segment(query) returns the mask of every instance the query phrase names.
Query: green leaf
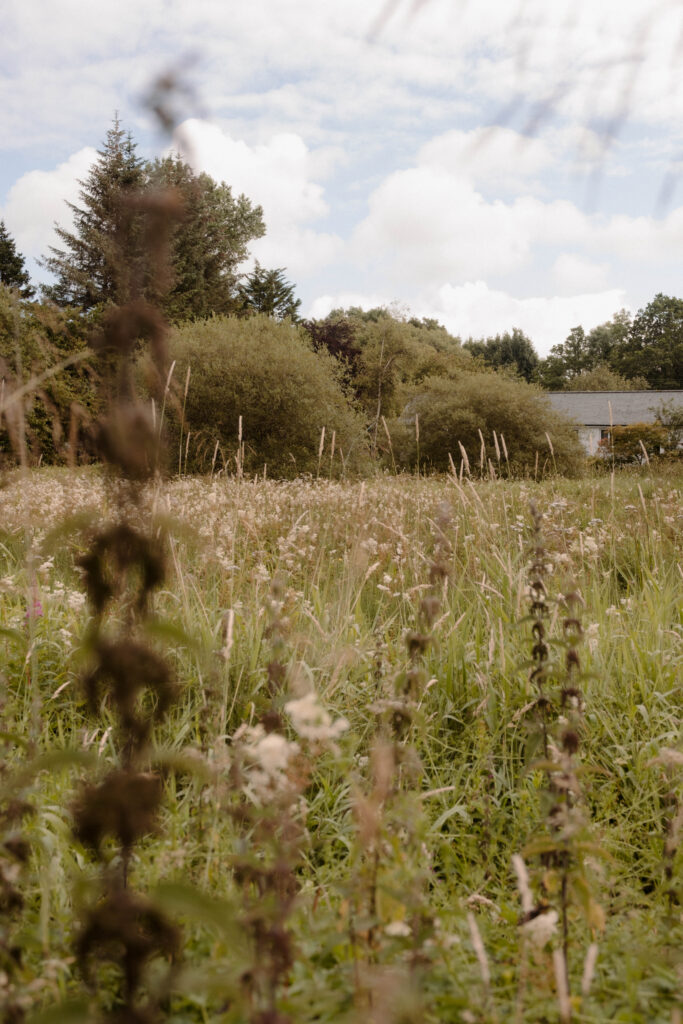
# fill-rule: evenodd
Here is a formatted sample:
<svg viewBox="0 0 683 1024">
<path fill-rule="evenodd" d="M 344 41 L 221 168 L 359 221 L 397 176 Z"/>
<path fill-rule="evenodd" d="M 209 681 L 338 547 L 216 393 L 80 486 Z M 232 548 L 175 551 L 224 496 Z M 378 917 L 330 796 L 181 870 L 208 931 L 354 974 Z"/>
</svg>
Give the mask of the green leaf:
<svg viewBox="0 0 683 1024">
<path fill-rule="evenodd" d="M 471 821 L 471 817 L 464 806 L 460 804 L 455 804 L 442 813 L 432 826 L 430 832 L 440 832 L 444 824 L 452 817 L 456 815 L 460 816 L 468 825 Z"/>
<path fill-rule="evenodd" d="M 181 883 L 163 883 L 153 891 L 152 898 L 170 916 L 180 915 L 195 924 L 210 928 L 237 941 L 241 932 L 238 927 L 236 910 L 228 902 L 206 894 L 190 885 Z"/>
<path fill-rule="evenodd" d="M 182 645 L 195 651 L 199 651 L 201 646 L 195 638 L 189 634 L 180 626 L 170 620 L 162 619 L 153 619 L 145 622 L 144 627 L 144 632 L 152 638 L 169 643 L 173 643 Z"/>
</svg>

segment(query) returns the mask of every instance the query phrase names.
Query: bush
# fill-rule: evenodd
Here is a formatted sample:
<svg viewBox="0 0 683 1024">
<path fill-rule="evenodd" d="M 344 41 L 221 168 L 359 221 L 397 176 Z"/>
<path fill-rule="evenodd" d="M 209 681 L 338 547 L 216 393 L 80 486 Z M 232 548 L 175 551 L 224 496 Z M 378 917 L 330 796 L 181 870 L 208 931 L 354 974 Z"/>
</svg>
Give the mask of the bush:
<svg viewBox="0 0 683 1024">
<path fill-rule="evenodd" d="M 482 436 L 484 440 L 484 469 L 490 459 L 499 473 L 517 475 L 536 472 L 537 458 L 539 470 L 575 474 L 583 464 L 584 454 L 578 438 L 577 426 L 570 420 L 552 410 L 549 401 L 538 388 L 497 373 L 466 374 L 456 381 L 432 378 L 408 404 L 402 416 L 389 425 L 397 463 L 406 467 L 416 467 L 419 459 L 420 468 L 442 471 L 449 469 L 449 453 L 457 467 L 461 461 L 459 442 L 464 447 L 473 473 L 481 467 Z M 416 435 L 415 416 L 419 421 L 419 441 Z M 494 431 L 498 441 L 497 452 Z"/>
<path fill-rule="evenodd" d="M 94 317 L 84 317 L 74 310 L 60 310 L 51 305 L 20 300 L 18 295 L 0 286 L 0 380 L 4 395 L 48 372 L 53 371 L 71 357 L 83 355 L 82 361 L 64 367 L 40 383 L 34 383 L 22 403 L 10 406 L 0 416 L 0 462 L 12 464 L 17 460 L 17 450 L 22 449 L 29 463 L 61 464 L 70 457 L 75 460 L 87 458 L 82 429 L 72 434 L 71 425 L 86 424 L 99 407 L 96 385 L 97 372 L 95 355 L 88 348 L 88 335 L 94 323 Z"/>
<path fill-rule="evenodd" d="M 669 431 L 661 423 L 649 423 L 642 422 L 633 424 L 613 427 L 609 435 L 600 441 L 600 453 L 618 464 L 643 463 L 650 459 L 657 458 L 669 448 Z"/>
<path fill-rule="evenodd" d="M 172 469 L 178 469 L 182 443 L 182 467 L 195 472 L 211 471 L 218 441 L 217 465 L 235 469 L 241 457 L 238 439 L 240 416 L 242 420 L 244 472 L 267 472 L 269 476 L 288 477 L 317 470 L 322 427 L 326 429 L 325 472 L 329 472 L 332 435 L 335 431 L 334 473 L 364 469 L 367 452 L 366 437 L 362 420 L 346 398 L 333 357 L 314 353 L 302 329 L 288 322 L 277 323 L 263 314 L 246 319 L 219 317 L 183 325 L 172 333 L 170 344 L 171 358 L 177 362 L 174 373 L 176 400 L 168 410 Z M 183 392 L 188 365 L 192 369 L 186 400 Z M 181 438 L 180 413 L 185 403 L 185 424 Z M 185 457 L 188 430 L 190 435 L 187 463 Z"/>
</svg>

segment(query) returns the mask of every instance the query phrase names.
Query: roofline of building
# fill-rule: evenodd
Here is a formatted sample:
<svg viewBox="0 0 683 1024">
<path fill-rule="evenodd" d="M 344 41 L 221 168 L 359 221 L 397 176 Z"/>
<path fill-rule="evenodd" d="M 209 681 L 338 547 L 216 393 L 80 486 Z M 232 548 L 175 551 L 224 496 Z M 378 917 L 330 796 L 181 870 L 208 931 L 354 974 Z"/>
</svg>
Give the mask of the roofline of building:
<svg viewBox="0 0 683 1024">
<path fill-rule="evenodd" d="M 640 394 L 645 395 L 670 394 L 683 393 L 683 389 L 669 388 L 671 389 L 651 389 L 643 390 L 639 389 L 634 391 L 633 389 L 625 390 L 575 390 L 547 391 L 546 394 L 562 395 L 566 395 L 570 394 L 574 395 L 615 394 Z"/>
</svg>

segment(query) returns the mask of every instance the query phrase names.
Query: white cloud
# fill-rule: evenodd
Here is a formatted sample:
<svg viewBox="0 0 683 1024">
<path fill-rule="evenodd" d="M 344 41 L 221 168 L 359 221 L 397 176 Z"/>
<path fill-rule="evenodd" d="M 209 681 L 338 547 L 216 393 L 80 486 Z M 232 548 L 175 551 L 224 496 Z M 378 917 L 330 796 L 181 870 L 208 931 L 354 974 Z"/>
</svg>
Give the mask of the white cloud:
<svg viewBox="0 0 683 1024">
<path fill-rule="evenodd" d="M 330 262 L 340 250 L 341 240 L 333 234 L 314 230 L 308 225 L 325 217 L 329 211 L 323 188 L 314 178 L 328 169 L 329 151 L 321 158 L 309 150 L 300 136 L 292 132 L 277 134 L 264 144 L 251 145 L 232 136 L 218 126 L 204 121 L 188 120 L 179 127 L 178 138 L 186 147 L 186 157 L 197 171 L 205 171 L 218 181 L 226 181 L 236 194 L 243 193 L 255 203 L 262 205 L 267 235 L 252 245 L 252 254 L 266 266 L 285 266 L 294 275 L 314 270 Z"/>
<path fill-rule="evenodd" d="M 57 241 L 53 228 L 55 221 L 68 230 L 73 220 L 65 201 L 78 202 L 79 180 L 87 178 L 89 169 L 97 157 L 97 151 L 90 147 L 86 147 L 73 154 L 51 171 L 33 170 L 21 176 L 12 187 L 7 196 L 2 215 L 20 250 L 25 256 L 35 259 L 46 253 L 47 247 Z"/>
<path fill-rule="evenodd" d="M 349 290 L 326 294 L 316 297 L 308 307 L 306 313 L 306 317 L 316 319 L 325 317 L 334 309 L 347 309 L 353 307 L 358 307 L 366 310 L 376 308 L 394 306 L 395 304 L 384 295 L 380 293 L 372 293 Z"/>
<path fill-rule="evenodd" d="M 615 311 L 627 305 L 623 291 L 619 289 L 565 296 L 542 296 L 519 298 L 502 291 L 492 289 L 481 280 L 458 286 L 445 284 L 433 294 L 430 306 L 450 331 L 463 337 L 482 337 L 510 330 L 513 326 L 522 329 L 531 338 L 540 354 L 545 355 L 553 345 L 563 341 L 572 327 L 581 324 L 587 330 L 610 319 Z M 429 315 L 420 310 L 418 315 Z"/>
<path fill-rule="evenodd" d="M 366 266 L 382 265 L 388 281 L 397 285 L 425 286 L 437 280 L 463 281 L 482 276 L 516 272 L 530 261 L 533 247 L 540 244 L 565 245 L 580 242 L 588 233 L 587 217 L 576 207 L 567 201 L 542 202 L 530 196 L 522 196 L 509 203 L 486 200 L 458 171 L 450 172 L 442 167 L 418 166 L 389 175 L 370 196 L 368 216 L 355 230 L 352 248 L 356 259 Z"/>
<path fill-rule="evenodd" d="M 552 270 L 553 278 L 557 286 L 564 295 L 571 295 L 581 291 L 599 291 L 606 288 L 609 271 L 609 266 L 604 263 L 594 263 L 580 257 L 573 253 L 561 253 L 554 262 Z"/>
<path fill-rule="evenodd" d="M 530 180 L 537 181 L 540 174 L 556 162 L 559 154 L 551 151 L 545 139 L 525 137 L 509 128 L 495 127 L 479 128 L 468 132 L 457 130 L 452 130 L 437 136 L 421 147 L 416 162 L 421 166 L 445 171 L 449 174 L 466 179 L 477 185 L 494 185 L 497 191 L 517 191 L 528 186 Z"/>
</svg>

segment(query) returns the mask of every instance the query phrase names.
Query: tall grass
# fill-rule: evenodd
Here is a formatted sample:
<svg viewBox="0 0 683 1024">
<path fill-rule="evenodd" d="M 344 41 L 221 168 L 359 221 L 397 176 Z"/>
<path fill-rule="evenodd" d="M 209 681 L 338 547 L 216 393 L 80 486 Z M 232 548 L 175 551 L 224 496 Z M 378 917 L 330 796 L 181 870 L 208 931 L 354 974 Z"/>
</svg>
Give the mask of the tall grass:
<svg viewBox="0 0 683 1024">
<path fill-rule="evenodd" d="M 152 742 L 169 763 L 156 832 L 142 835 L 130 854 L 136 885 L 183 927 L 182 960 L 157 1014 L 171 1020 L 557 1020 L 675 1021 L 681 999 L 680 834 L 682 760 L 683 574 L 680 478 L 647 475 L 581 481 L 511 482 L 404 477 L 345 484 L 323 480 L 282 483 L 229 478 L 152 480 L 142 488 L 152 536 L 163 529 L 169 538 L 168 576 L 155 597 L 156 614 L 146 627 L 183 685 L 179 700 L 154 727 Z M 5 732 L 16 736 L 34 728 L 37 752 L 99 751 L 104 767 L 118 762 L 114 715 L 90 721 L 78 683 L 92 616 L 82 597 L 78 566 L 84 545 L 77 527 L 88 512 L 111 517 L 117 499 L 98 470 L 46 471 L 8 477 L 1 492 L 0 566 Z M 541 515 L 549 651 L 563 630 L 562 596 L 580 595 L 582 713 L 579 776 L 594 849 L 583 854 L 594 897 L 605 915 L 587 916 L 576 895 L 565 903 L 570 1003 L 564 997 L 552 952 L 564 947 L 561 924 L 529 939 L 513 859 L 546 830 L 547 799 L 535 722 L 536 685 L 529 677 L 532 623 L 527 619 L 532 546 L 530 499 Z M 22 886 L 24 906 L 13 927 L 23 951 L 18 994 L 29 1012 L 86 992 L 73 960 L 78 875 L 96 865 L 69 825 L 75 780 L 63 771 L 36 774 L 30 786 L 34 813 L 22 824 L 32 851 Z M 299 752 L 281 763 L 263 816 L 246 777 L 259 767 L 259 725 Z M 254 863 L 278 864 L 279 835 L 291 818 L 286 916 L 278 916 L 278 884 L 254 902 Z M 285 705 L 307 698 L 320 728 L 345 718 L 349 728 L 312 748 Z M 260 920 L 287 931 L 287 957 L 266 974 Z M 552 866 L 545 868 L 526 853 L 533 895 L 559 907 Z M 25 598 L 33 586 L 43 613 L 27 622 Z M 273 816 L 282 783 L 295 802 Z M 7 773 L 22 763 L 21 751 L 6 748 Z M 410 727 L 392 754 L 397 716 Z M 28 544 L 36 554 L 31 571 L 23 558 Z M 150 961 L 152 985 L 164 957 Z"/>
</svg>

